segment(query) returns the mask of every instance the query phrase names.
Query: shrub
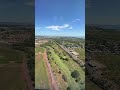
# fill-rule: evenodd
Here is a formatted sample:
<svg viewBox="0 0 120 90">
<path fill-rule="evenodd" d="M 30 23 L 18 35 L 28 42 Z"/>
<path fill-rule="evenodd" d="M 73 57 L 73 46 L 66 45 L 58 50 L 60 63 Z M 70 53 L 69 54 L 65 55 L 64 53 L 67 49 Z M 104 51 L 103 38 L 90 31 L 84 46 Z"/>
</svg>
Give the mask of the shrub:
<svg viewBox="0 0 120 90">
<path fill-rule="evenodd" d="M 63 75 L 62 74 L 62 78 L 66 83 L 67 81 L 67 80 L 65 76 Z"/>
<path fill-rule="evenodd" d="M 71 74 L 72 77 L 74 78 L 78 78 L 80 75 L 78 71 L 76 70 L 74 70 Z"/>
<path fill-rule="evenodd" d="M 67 90 L 71 90 L 71 89 L 68 85 Z"/>
</svg>

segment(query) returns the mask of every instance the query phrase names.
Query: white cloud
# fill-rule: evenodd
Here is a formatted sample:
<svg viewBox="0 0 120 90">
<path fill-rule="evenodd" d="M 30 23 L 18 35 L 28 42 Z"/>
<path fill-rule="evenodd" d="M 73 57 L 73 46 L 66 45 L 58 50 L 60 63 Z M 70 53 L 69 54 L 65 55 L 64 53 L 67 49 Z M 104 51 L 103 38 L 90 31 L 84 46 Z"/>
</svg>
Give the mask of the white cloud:
<svg viewBox="0 0 120 90">
<path fill-rule="evenodd" d="M 80 19 L 76 19 L 76 21 L 80 21 Z"/>
<path fill-rule="evenodd" d="M 61 25 L 55 25 L 44 27 L 46 28 L 58 31 L 62 29 L 64 29 L 70 26 L 69 24 L 65 24 L 63 25 L 59 26 Z"/>
<path fill-rule="evenodd" d="M 80 19 L 76 19 L 71 22 L 73 22 L 80 21 Z"/>
</svg>

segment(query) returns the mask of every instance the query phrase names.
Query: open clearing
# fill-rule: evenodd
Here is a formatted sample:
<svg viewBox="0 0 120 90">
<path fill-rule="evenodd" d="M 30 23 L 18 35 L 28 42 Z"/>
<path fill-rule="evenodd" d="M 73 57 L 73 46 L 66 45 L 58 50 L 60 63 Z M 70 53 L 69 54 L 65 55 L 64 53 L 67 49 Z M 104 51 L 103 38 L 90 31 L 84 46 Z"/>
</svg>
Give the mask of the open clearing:
<svg viewBox="0 0 120 90">
<path fill-rule="evenodd" d="M 22 55 L 23 56 L 21 52 L 16 50 L 10 49 L 12 48 L 6 48 L 8 47 L 2 48 L 0 46 L 0 64 L 5 64 L 11 62 L 9 61 L 14 61 L 16 63 L 22 63 L 22 57 L 23 59 Z"/>
<path fill-rule="evenodd" d="M 85 61 L 85 49 L 81 48 L 76 48 L 75 50 L 78 54 L 79 52 L 79 57 L 77 57 L 81 60 Z"/>
<path fill-rule="evenodd" d="M 40 47 L 36 47 L 38 48 L 35 48 L 36 53 L 35 58 L 35 88 L 38 89 L 49 89 L 49 84 L 48 75 L 47 68 L 44 61 L 43 55 L 44 49 Z"/>
<path fill-rule="evenodd" d="M 22 72 L 23 74 L 21 67 L 23 60 L 23 56 L 21 52 L 13 49 L 4 45 L 0 44 L 1 45 L 0 48 L 0 90 L 27 90 L 26 82 L 24 81 L 22 77 Z"/>
<path fill-rule="evenodd" d="M 20 65 L 16 64 L 10 64 L 8 65 L 9 64 L 5 65 L 2 67 L 1 65 L 0 70 L 0 90 L 27 90 L 26 85 L 22 78 L 21 65 L 19 64 Z"/>
<path fill-rule="evenodd" d="M 84 89 L 89 90 L 103 90 L 100 88 L 95 84 L 86 77 L 85 79 L 87 79 L 85 81 L 87 82 L 85 86 L 87 87 Z"/>
</svg>

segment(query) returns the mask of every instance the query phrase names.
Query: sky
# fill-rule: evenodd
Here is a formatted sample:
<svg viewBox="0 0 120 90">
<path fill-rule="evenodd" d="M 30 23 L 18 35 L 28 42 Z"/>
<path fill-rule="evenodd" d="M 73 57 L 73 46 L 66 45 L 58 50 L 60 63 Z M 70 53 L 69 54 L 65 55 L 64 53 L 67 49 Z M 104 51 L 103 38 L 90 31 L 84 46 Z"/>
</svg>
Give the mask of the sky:
<svg viewBox="0 0 120 90">
<path fill-rule="evenodd" d="M 86 24 L 90 24 L 105 25 L 120 25 L 120 0 L 86 0 L 86 11 L 85 9 L 86 15 L 86 19 L 85 17 L 86 21 Z"/>
<path fill-rule="evenodd" d="M 34 13 L 35 15 L 34 10 L 35 12 L 34 7 L 34 0 L 0 0 L 0 22 L 10 22 L 25 23 L 34 23 L 34 15 L 35 17 Z"/>
<path fill-rule="evenodd" d="M 35 3 L 35 35 L 39 35 L 52 36 L 67 36 L 84 37 L 85 35 L 85 0 L 36 0 Z"/>
</svg>

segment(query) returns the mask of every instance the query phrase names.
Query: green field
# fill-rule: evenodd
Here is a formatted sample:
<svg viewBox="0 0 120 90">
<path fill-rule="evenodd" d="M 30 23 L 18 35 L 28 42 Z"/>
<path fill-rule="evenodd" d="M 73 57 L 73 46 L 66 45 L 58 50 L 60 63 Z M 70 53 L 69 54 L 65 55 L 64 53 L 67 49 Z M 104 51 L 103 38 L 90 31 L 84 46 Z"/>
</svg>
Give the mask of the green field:
<svg viewBox="0 0 120 90">
<path fill-rule="evenodd" d="M 35 53 L 39 53 L 38 52 L 44 53 L 45 49 L 41 47 L 36 47 L 35 49 Z"/>
<path fill-rule="evenodd" d="M 57 78 L 57 80 L 59 84 L 60 90 L 66 90 L 68 86 L 71 90 L 78 90 L 82 89 L 84 90 L 85 74 L 85 73 L 76 62 L 74 62 L 72 58 L 69 58 L 71 57 L 57 45 L 58 44 L 52 43 L 52 45 L 46 47 L 48 50 L 50 54 L 48 54 L 48 56 L 50 63 Z M 77 79 L 75 79 L 71 76 L 71 72 L 75 71 L 73 70 L 77 70 L 78 71 L 80 75 L 79 77 L 79 81 L 78 82 L 74 81 Z M 63 57 L 68 59 L 68 61 L 64 60 L 63 60 L 59 57 Z M 62 78 L 62 76 L 63 74 L 66 79 L 66 80 L 65 82 Z M 61 73 L 58 72 L 60 71 Z M 60 83 L 61 82 L 63 83 Z"/>
<path fill-rule="evenodd" d="M 0 90 L 27 90 L 25 83 L 22 79 L 22 75 L 21 68 L 19 64 L 8 64 L 10 65 L 1 66 L 0 64 Z"/>
<path fill-rule="evenodd" d="M 86 88 L 84 89 L 89 90 L 103 90 L 95 84 L 86 77 L 85 79 L 86 85 L 85 83 Z"/>
<path fill-rule="evenodd" d="M 27 90 L 26 84 L 24 80 L 23 79 L 21 69 L 21 65 L 23 60 L 23 56 L 22 52 L 16 50 L 11 48 L 4 44 L 0 44 L 0 90 Z"/>
<path fill-rule="evenodd" d="M 85 49 L 81 48 L 76 48 L 75 51 L 79 53 L 79 57 L 77 57 L 81 60 L 85 61 Z"/>
<path fill-rule="evenodd" d="M 35 48 L 36 53 L 35 58 L 35 88 L 38 89 L 50 89 L 49 86 L 48 74 L 47 69 L 43 56 L 43 51 L 44 49 L 40 47 L 36 47 L 38 48 Z M 42 53 L 39 53 L 40 52 Z"/>
<path fill-rule="evenodd" d="M 10 48 L 4 47 L 6 48 L 1 48 L 0 46 L 0 64 L 5 64 L 11 62 L 9 61 L 13 61 L 17 63 L 22 63 L 23 56 L 21 52 Z"/>
</svg>

